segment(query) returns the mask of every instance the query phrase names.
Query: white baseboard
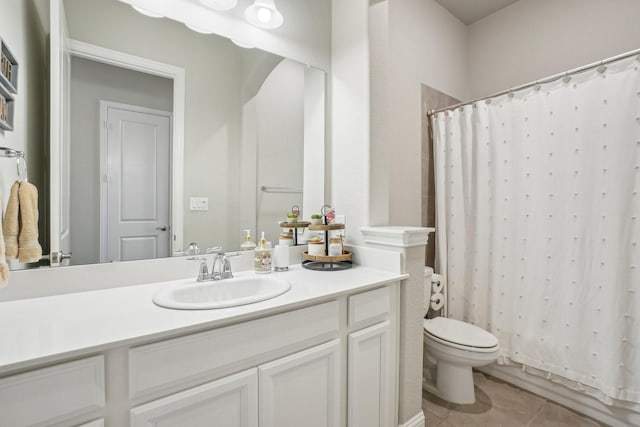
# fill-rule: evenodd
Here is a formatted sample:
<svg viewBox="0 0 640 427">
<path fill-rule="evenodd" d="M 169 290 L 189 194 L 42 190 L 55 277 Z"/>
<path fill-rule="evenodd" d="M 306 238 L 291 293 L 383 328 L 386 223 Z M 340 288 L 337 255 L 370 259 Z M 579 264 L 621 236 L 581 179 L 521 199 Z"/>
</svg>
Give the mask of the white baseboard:
<svg viewBox="0 0 640 427">
<path fill-rule="evenodd" d="M 592 397 L 575 391 L 563 386 L 533 375 L 528 374 L 517 368 L 493 364 L 476 369 L 480 371 L 555 402 L 608 425 L 616 427 L 640 426 L 640 413 L 621 408 L 607 406 Z"/>
<path fill-rule="evenodd" d="M 425 427 L 425 417 L 423 411 L 421 410 L 420 412 L 410 419 L 404 423 L 399 425 L 398 427 Z"/>
</svg>

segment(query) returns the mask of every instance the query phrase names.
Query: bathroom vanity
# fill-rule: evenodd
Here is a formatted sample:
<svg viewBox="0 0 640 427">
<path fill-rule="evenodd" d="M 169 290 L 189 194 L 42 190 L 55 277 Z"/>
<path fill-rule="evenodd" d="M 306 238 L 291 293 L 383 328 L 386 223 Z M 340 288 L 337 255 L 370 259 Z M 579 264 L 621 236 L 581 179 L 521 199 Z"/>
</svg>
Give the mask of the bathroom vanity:
<svg viewBox="0 0 640 427">
<path fill-rule="evenodd" d="M 154 305 L 151 297 L 167 286 L 179 286 L 194 279 L 99 290 L 1 303 L 0 322 L 0 425 L 165 426 L 198 426 L 202 425 L 279 427 L 316 426 L 397 426 L 399 295 L 400 282 L 408 276 L 361 267 L 333 273 L 306 271 L 295 265 L 289 272 L 273 274 L 292 282 L 290 291 L 273 299 L 249 305 L 213 310 L 171 310 Z"/>
</svg>

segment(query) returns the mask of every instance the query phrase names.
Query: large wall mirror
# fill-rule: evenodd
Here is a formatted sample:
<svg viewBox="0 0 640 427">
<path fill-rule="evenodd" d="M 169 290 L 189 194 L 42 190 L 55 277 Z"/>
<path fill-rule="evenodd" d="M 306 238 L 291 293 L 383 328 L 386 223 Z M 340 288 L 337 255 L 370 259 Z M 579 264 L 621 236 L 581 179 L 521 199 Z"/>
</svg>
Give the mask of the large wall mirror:
<svg viewBox="0 0 640 427">
<path fill-rule="evenodd" d="M 278 240 L 279 223 L 294 204 L 299 206 L 306 218 L 324 203 L 324 71 L 211 34 L 202 34 L 174 20 L 147 18 L 119 0 L 64 0 L 51 1 L 52 97 L 51 119 L 52 163 L 50 222 L 52 251 L 72 252 L 71 265 L 165 257 L 185 249 L 190 242 L 197 242 L 201 249 L 220 245 L 226 250 L 238 250 L 246 228 L 254 235 L 264 230 L 269 240 Z"/>
</svg>

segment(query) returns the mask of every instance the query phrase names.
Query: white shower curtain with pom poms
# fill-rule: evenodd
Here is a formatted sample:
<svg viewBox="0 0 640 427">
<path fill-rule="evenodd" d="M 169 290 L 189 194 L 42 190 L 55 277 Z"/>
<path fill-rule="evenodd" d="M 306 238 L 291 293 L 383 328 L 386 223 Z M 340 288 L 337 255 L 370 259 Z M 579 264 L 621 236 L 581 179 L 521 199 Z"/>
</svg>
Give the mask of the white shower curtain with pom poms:
<svg viewBox="0 0 640 427">
<path fill-rule="evenodd" d="M 484 327 L 498 337 L 503 353 L 498 363 L 519 363 L 532 372 L 594 396 L 607 404 L 640 410 L 640 194 L 640 59 L 632 57 L 551 82 L 437 114 L 433 116 L 436 184 L 438 266 L 448 285 L 449 316 Z"/>
</svg>

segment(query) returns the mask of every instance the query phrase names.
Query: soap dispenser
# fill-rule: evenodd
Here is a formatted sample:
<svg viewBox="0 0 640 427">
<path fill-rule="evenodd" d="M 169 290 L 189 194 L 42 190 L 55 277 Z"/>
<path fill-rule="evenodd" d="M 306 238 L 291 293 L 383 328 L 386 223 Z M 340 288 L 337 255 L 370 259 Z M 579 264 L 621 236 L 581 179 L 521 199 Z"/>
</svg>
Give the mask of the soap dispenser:
<svg viewBox="0 0 640 427">
<path fill-rule="evenodd" d="M 256 244 L 253 240 L 251 234 L 251 230 L 249 229 L 243 230 L 246 234 L 245 239 L 241 245 L 240 246 L 243 251 L 253 250 L 256 248 Z"/>
<path fill-rule="evenodd" d="M 260 242 L 256 247 L 254 251 L 254 267 L 255 273 L 262 274 L 271 273 L 272 268 L 272 250 L 271 243 L 266 241 L 264 232 L 262 232 Z"/>
</svg>

